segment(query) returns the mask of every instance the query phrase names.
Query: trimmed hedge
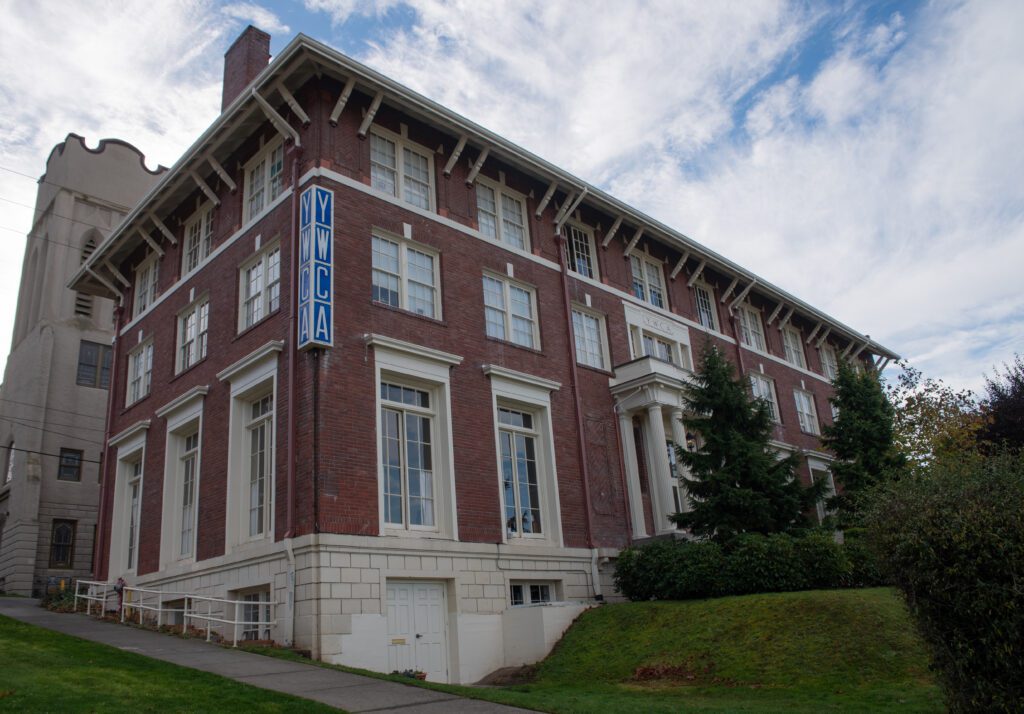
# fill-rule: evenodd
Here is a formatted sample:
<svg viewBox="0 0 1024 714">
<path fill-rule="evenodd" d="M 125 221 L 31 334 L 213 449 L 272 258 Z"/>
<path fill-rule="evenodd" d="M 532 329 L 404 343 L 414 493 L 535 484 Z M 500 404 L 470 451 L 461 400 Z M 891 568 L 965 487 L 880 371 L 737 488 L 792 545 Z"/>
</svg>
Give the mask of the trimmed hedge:
<svg viewBox="0 0 1024 714">
<path fill-rule="evenodd" d="M 711 541 L 687 541 L 665 540 L 623 550 L 616 563 L 615 582 L 618 589 L 630 600 L 679 600 L 756 593 L 878 585 L 882 580 L 870 551 L 860 538 L 845 546 L 837 544 L 830 533 L 814 532 L 801 537 L 785 534 L 762 535 L 746 534 L 721 544 Z"/>
</svg>

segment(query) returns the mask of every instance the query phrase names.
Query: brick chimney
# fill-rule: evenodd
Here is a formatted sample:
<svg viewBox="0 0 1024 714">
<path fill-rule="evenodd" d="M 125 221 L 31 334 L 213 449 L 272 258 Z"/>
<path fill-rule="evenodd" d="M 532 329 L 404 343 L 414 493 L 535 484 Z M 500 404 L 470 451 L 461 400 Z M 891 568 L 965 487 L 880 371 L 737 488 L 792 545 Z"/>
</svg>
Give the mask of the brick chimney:
<svg viewBox="0 0 1024 714">
<path fill-rule="evenodd" d="M 225 54 L 222 102 L 222 113 L 233 100 L 235 100 L 256 76 L 268 65 L 270 58 L 270 35 L 250 24 L 234 42 Z"/>
</svg>

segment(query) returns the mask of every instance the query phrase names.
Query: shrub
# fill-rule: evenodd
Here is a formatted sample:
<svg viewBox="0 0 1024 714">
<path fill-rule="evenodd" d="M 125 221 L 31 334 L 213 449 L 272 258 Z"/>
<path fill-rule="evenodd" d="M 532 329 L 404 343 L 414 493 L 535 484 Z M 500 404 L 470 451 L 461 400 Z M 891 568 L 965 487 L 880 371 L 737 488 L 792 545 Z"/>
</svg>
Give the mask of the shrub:
<svg viewBox="0 0 1024 714">
<path fill-rule="evenodd" d="M 688 599 L 708 597 L 718 593 L 723 563 L 721 548 L 715 543 L 707 541 L 695 542 L 682 542 L 663 540 L 651 543 L 645 546 L 628 548 L 621 552 L 616 564 L 615 581 L 617 588 L 631 600 L 672 599 Z"/>
<path fill-rule="evenodd" d="M 878 555 L 866 536 L 866 532 L 862 529 L 849 529 L 844 534 L 843 550 L 850 564 L 850 571 L 846 578 L 845 584 L 850 587 L 873 587 L 893 584 L 892 579 L 885 574 Z"/>
<path fill-rule="evenodd" d="M 1024 455 L 1000 454 L 989 458 L 967 455 L 937 461 L 918 478 L 907 479 L 885 488 L 868 515 L 873 540 L 902 592 L 928 646 L 952 711 L 1024 711 L 1024 532 Z"/>
</svg>

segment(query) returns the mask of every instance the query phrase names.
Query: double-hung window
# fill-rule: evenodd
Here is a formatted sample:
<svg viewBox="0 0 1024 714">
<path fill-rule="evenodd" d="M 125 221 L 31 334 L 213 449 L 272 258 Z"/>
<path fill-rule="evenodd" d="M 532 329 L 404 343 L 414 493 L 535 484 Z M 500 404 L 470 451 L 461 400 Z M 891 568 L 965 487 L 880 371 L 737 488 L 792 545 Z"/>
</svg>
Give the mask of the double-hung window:
<svg viewBox="0 0 1024 714">
<path fill-rule="evenodd" d="M 185 225 L 184 236 L 182 275 L 187 275 L 196 269 L 209 254 L 212 248 L 213 234 L 213 205 L 206 205 L 195 212 Z"/>
<path fill-rule="evenodd" d="M 244 202 L 246 222 L 260 215 L 283 191 L 284 149 L 283 141 L 279 138 L 264 146 L 245 166 L 245 194 Z"/>
<path fill-rule="evenodd" d="M 540 491 L 538 480 L 538 456 L 537 443 L 538 433 L 534 427 L 534 414 L 509 408 L 498 407 L 498 429 L 506 532 L 509 537 L 539 535 L 545 531 L 541 516 Z"/>
<path fill-rule="evenodd" d="M 432 392 L 384 380 L 380 385 L 381 425 L 381 465 L 383 480 L 383 509 L 385 525 L 390 528 L 436 529 L 434 482 L 434 417 L 433 397 Z"/>
<path fill-rule="evenodd" d="M 81 474 L 83 458 L 83 451 L 76 449 L 61 448 L 59 456 L 58 480 L 78 482 L 81 480 Z"/>
<path fill-rule="evenodd" d="M 428 151 L 394 135 L 385 135 L 374 129 L 370 135 L 370 166 L 372 187 L 385 193 L 400 198 L 407 203 L 425 210 L 431 210 L 431 192 L 432 160 Z"/>
<path fill-rule="evenodd" d="M 823 375 L 831 381 L 835 380 L 838 374 L 838 362 L 835 350 L 831 346 L 823 345 L 820 349 L 820 356 Z"/>
<path fill-rule="evenodd" d="M 532 289 L 505 279 L 485 274 L 483 280 L 486 332 L 487 336 L 503 340 L 529 348 L 539 348 L 539 338 L 535 302 L 535 295 Z"/>
<path fill-rule="evenodd" d="M 795 327 L 787 326 L 781 330 L 784 350 L 784 357 L 787 362 L 801 368 L 806 368 L 805 357 L 800 333 Z"/>
<path fill-rule="evenodd" d="M 377 302 L 433 318 L 439 317 L 440 309 L 437 286 L 439 282 L 438 259 L 435 253 L 408 242 L 374 235 L 372 239 L 372 299 Z"/>
<path fill-rule="evenodd" d="M 676 345 L 672 342 L 658 336 L 645 332 L 641 332 L 641 345 L 643 355 L 655 358 L 669 363 L 678 364 L 676 356 Z"/>
<path fill-rule="evenodd" d="M 778 424 L 780 421 L 780 417 L 777 399 L 773 380 L 761 374 L 752 373 L 749 375 L 751 387 L 754 397 L 765 401 L 768 405 L 772 420 Z"/>
<path fill-rule="evenodd" d="M 181 501 L 180 520 L 180 538 L 179 557 L 185 557 L 193 555 L 195 536 L 196 508 L 196 490 L 198 478 L 199 448 L 199 432 L 197 431 L 185 436 L 181 441 L 182 452 L 180 458 L 181 490 L 180 497 Z"/>
<path fill-rule="evenodd" d="M 586 310 L 573 307 L 572 312 L 572 321 L 577 363 L 599 369 L 606 369 L 608 365 L 607 348 L 603 319 L 598 315 Z"/>
<path fill-rule="evenodd" d="M 764 334 L 760 314 L 753 308 L 747 305 L 742 305 L 737 308 L 739 322 L 739 337 L 742 344 L 752 349 L 764 352 L 765 348 Z"/>
<path fill-rule="evenodd" d="M 248 534 L 250 538 L 265 536 L 268 532 L 271 521 L 274 481 L 274 396 L 269 394 L 250 402 L 248 420 L 246 427 L 248 439 L 248 472 L 249 478 L 248 491 L 249 499 L 248 504 L 249 523 Z"/>
<path fill-rule="evenodd" d="M 527 249 L 527 236 L 525 202 L 522 197 L 512 193 L 495 184 L 479 178 L 476 185 L 478 227 L 482 235 L 499 241 L 515 248 L 523 250 Z"/>
<path fill-rule="evenodd" d="M 649 257 L 635 254 L 630 255 L 632 279 L 632 292 L 634 296 L 659 308 L 665 307 L 662 267 L 658 261 Z"/>
<path fill-rule="evenodd" d="M 812 393 L 796 389 L 794 395 L 800 428 L 803 432 L 816 435 L 820 433 L 819 425 Z"/>
<path fill-rule="evenodd" d="M 566 224 L 566 235 L 569 257 L 569 270 L 589 278 L 597 278 L 596 253 L 593 234 L 589 230 L 574 224 Z"/>
<path fill-rule="evenodd" d="M 140 513 L 143 467 L 141 458 L 128 464 L 127 499 L 128 512 L 127 525 L 127 557 L 126 568 L 131 571 L 136 567 L 138 542 L 140 523 Z"/>
<path fill-rule="evenodd" d="M 281 253 L 279 244 L 276 243 L 264 249 L 242 266 L 240 273 L 241 288 L 240 331 L 249 328 L 280 307 Z"/>
<path fill-rule="evenodd" d="M 128 354 L 128 376 L 126 405 L 131 405 L 146 396 L 150 393 L 151 384 L 153 353 L 153 342 L 149 341 L 138 347 Z"/>
<path fill-rule="evenodd" d="M 206 357 L 207 351 L 209 312 L 209 298 L 204 298 L 189 306 L 178 318 L 178 337 L 179 341 L 177 367 L 178 372 L 185 370 Z"/>
<path fill-rule="evenodd" d="M 76 384 L 83 386 L 96 387 L 104 389 L 109 387 L 112 352 L 110 346 L 84 340 L 80 341 L 80 349 L 76 375 Z"/>
<path fill-rule="evenodd" d="M 159 256 L 154 253 L 145 260 L 135 270 L 134 303 L 133 316 L 138 316 L 152 305 L 158 295 L 159 273 Z"/>
<path fill-rule="evenodd" d="M 694 294 L 694 298 L 698 320 L 703 326 L 711 330 L 718 331 L 718 325 L 717 316 L 712 289 L 709 286 L 698 283 L 693 286 Z"/>
</svg>

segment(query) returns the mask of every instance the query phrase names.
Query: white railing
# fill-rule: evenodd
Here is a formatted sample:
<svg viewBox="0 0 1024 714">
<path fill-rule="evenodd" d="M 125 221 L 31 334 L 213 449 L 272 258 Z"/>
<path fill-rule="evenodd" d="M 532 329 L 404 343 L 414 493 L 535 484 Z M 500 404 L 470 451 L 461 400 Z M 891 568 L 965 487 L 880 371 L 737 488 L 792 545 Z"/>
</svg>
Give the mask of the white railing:
<svg viewBox="0 0 1024 714">
<path fill-rule="evenodd" d="M 276 601 L 254 601 L 203 596 L 188 593 L 124 586 L 121 591 L 120 612 L 121 623 L 137 620 L 138 624 L 144 624 L 146 613 L 155 613 L 155 623 L 158 628 L 168 623 L 169 618 L 180 614 L 183 629 L 187 629 L 190 623 L 201 623 L 197 629 L 206 629 L 206 640 L 210 641 L 215 629 L 223 640 L 230 639 L 236 648 L 240 637 L 255 630 L 256 638 L 276 625 Z M 76 612 L 79 600 L 86 602 L 86 613 L 91 614 L 93 603 L 97 603 L 101 617 L 107 609 L 107 601 L 113 597 L 116 605 L 118 593 L 113 584 L 104 582 L 79 580 L 76 584 L 75 603 Z M 256 606 L 256 619 L 245 619 L 246 606 Z"/>
</svg>

